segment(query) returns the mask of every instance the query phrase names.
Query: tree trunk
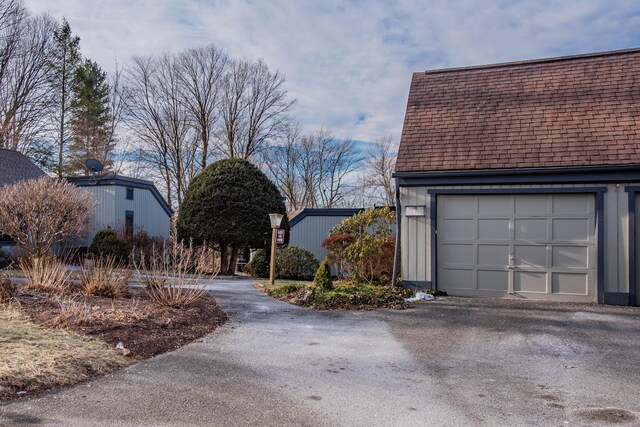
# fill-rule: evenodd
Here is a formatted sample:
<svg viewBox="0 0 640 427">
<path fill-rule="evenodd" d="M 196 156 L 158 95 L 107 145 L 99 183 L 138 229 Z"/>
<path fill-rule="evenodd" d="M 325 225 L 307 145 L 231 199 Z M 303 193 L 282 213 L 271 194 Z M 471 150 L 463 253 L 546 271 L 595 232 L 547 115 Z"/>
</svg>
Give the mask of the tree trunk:
<svg viewBox="0 0 640 427">
<path fill-rule="evenodd" d="M 221 244 L 220 247 L 220 259 L 221 257 L 220 266 L 220 274 L 222 275 L 226 275 L 227 273 L 227 263 L 228 259 L 227 254 L 228 252 L 227 247 L 225 244 Z"/>
<path fill-rule="evenodd" d="M 231 247 L 230 257 L 229 261 L 228 272 L 229 275 L 234 275 L 235 273 L 237 262 L 238 257 L 239 253 L 239 249 L 237 245 L 235 245 Z"/>
</svg>

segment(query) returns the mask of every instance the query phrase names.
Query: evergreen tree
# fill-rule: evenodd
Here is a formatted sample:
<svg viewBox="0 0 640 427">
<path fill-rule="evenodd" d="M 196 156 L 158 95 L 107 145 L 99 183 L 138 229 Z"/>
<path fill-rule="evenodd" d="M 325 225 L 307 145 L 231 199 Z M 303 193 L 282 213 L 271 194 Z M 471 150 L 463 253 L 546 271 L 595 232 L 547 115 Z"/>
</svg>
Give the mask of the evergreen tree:
<svg viewBox="0 0 640 427">
<path fill-rule="evenodd" d="M 72 85 L 73 99 L 71 103 L 71 122 L 72 142 L 69 148 L 69 161 L 66 169 L 69 174 L 86 174 L 85 161 L 89 158 L 99 159 L 105 167 L 105 171 L 109 171 L 113 165 L 113 155 L 115 143 L 111 138 L 109 130 L 110 117 L 109 98 L 110 89 L 107 80 L 106 73 L 94 62 L 88 59 L 77 68 Z"/>
<path fill-rule="evenodd" d="M 55 169 L 59 177 L 62 177 L 64 161 L 64 155 L 66 146 L 69 141 L 70 133 L 68 127 L 72 94 L 72 85 L 76 70 L 80 62 L 79 43 L 81 38 L 73 35 L 68 22 L 63 18 L 62 24 L 53 33 L 54 46 L 49 65 L 51 69 L 50 78 L 55 115 L 54 119 L 56 134 L 57 161 L 55 163 Z"/>
</svg>

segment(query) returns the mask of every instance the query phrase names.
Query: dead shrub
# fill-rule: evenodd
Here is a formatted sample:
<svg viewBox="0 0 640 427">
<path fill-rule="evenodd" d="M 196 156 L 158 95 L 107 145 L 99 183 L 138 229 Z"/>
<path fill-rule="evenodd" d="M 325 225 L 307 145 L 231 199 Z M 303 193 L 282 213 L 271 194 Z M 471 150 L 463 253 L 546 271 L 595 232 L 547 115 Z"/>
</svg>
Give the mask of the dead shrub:
<svg viewBox="0 0 640 427">
<path fill-rule="evenodd" d="M 51 256 L 47 256 L 39 258 L 34 258 L 31 260 L 21 258 L 18 262 L 19 267 L 22 271 L 26 280 L 25 285 L 29 288 L 36 288 L 48 291 L 61 293 L 68 291 L 71 286 L 70 277 L 70 273 L 66 268 L 65 264 L 55 257 Z"/>
<path fill-rule="evenodd" d="M 190 306 L 207 292 L 202 283 L 203 274 L 197 268 L 206 262 L 207 251 L 197 251 L 192 244 L 187 245 L 181 242 L 163 246 L 162 252 L 156 254 L 146 261 L 136 265 L 136 270 L 145 287 L 145 291 L 154 303 L 159 306 L 174 307 L 178 308 Z"/>
<path fill-rule="evenodd" d="M 86 299 L 72 296 L 69 296 L 57 299 L 60 309 L 59 314 L 48 322 L 50 326 L 58 328 L 63 328 L 71 326 L 84 326 L 93 325 L 99 322 L 114 322 L 122 324 L 129 324 L 146 318 L 152 313 L 149 307 L 140 306 L 137 300 L 133 305 L 120 307 L 113 302 L 110 308 L 106 309 L 91 305 Z"/>
<path fill-rule="evenodd" d="M 128 296 L 128 284 L 131 274 L 124 263 L 117 261 L 116 257 L 112 256 L 99 257 L 93 262 L 88 262 L 81 265 L 80 274 L 80 282 L 86 295 L 106 296 L 107 297 L 118 298 Z"/>
<path fill-rule="evenodd" d="M 16 295 L 17 291 L 17 284 L 11 280 L 11 278 L 4 276 L 0 276 L 0 303 L 7 303 Z"/>
</svg>

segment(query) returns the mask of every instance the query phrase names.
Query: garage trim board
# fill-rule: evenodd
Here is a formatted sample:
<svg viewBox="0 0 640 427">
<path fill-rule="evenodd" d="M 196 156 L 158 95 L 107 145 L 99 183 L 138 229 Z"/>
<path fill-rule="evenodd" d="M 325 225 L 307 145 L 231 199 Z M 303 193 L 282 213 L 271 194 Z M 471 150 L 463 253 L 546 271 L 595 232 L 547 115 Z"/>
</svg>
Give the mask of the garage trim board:
<svg viewBox="0 0 640 427">
<path fill-rule="evenodd" d="M 496 296 L 511 295 L 528 296 L 540 299 L 604 302 L 604 243 L 604 225 L 603 216 L 605 187 L 558 188 L 547 188 L 455 189 L 430 189 L 431 203 L 431 248 L 432 282 L 436 288 L 446 290 L 445 283 L 438 283 L 438 273 L 448 272 L 452 278 L 455 274 L 469 278 L 473 283 L 467 290 L 455 289 L 457 294 Z M 490 198 L 482 198 L 483 195 L 503 195 L 495 201 L 513 204 L 507 213 L 495 208 L 496 218 L 491 219 L 491 215 L 481 218 L 478 205 L 469 209 L 476 209 L 475 219 L 470 217 L 459 223 L 467 228 L 467 238 L 459 236 L 462 240 L 445 244 L 444 235 L 438 236 L 437 226 L 442 223 L 439 212 L 443 207 L 443 200 L 437 196 L 464 195 L 467 203 L 490 202 Z M 587 240 L 576 242 L 555 237 L 551 228 L 554 223 L 562 224 L 562 217 L 573 218 L 581 212 L 554 213 L 554 200 L 564 200 L 555 195 L 593 194 L 593 198 L 585 197 L 573 199 L 590 202 L 589 213 L 583 218 L 593 232 Z M 527 224 L 527 217 L 516 213 L 515 202 L 518 195 L 539 195 L 533 198 L 548 204 L 548 209 L 529 222 L 542 226 L 546 236 L 533 243 L 522 236 L 516 236 L 515 223 Z M 488 224 L 494 223 L 506 232 L 505 224 L 509 223 L 510 231 L 496 240 L 480 240 L 478 220 Z M 467 255 L 467 262 L 448 264 L 438 257 L 443 248 L 461 249 Z M 584 266 L 557 265 L 553 259 L 554 252 L 561 256 L 577 252 L 583 253 Z M 523 263 L 514 251 L 535 250 L 539 255 L 546 253 L 547 260 L 533 264 Z M 571 289 L 566 293 L 562 291 L 564 278 L 568 283 L 574 279 L 579 280 L 581 275 L 587 278 L 587 291 L 581 293 Z M 480 268 L 477 261 L 480 245 L 485 255 L 491 256 L 493 251 L 502 261 L 498 262 L 490 261 Z M 488 289 L 478 289 L 480 275 L 488 280 Z M 533 293 L 527 291 L 523 284 L 525 279 L 536 289 Z M 502 285 L 492 289 L 493 280 L 502 281 Z M 455 218 L 451 218 L 450 224 L 456 223 Z M 452 202 L 455 198 L 444 199 Z M 473 238 L 468 237 L 473 232 Z"/>
</svg>

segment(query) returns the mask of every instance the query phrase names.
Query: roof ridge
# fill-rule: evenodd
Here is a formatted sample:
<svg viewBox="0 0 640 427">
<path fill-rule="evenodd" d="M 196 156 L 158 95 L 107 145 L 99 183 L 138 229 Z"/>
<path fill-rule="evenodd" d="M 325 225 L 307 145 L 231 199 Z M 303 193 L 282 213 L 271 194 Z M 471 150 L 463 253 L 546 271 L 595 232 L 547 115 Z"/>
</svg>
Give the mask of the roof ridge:
<svg viewBox="0 0 640 427">
<path fill-rule="evenodd" d="M 632 48 L 581 54 L 571 55 L 516 61 L 511 61 L 498 63 L 446 68 L 429 70 L 415 73 L 418 74 L 433 74 L 479 70 L 524 66 L 539 64 L 585 59 L 640 53 L 640 47 Z"/>
</svg>

